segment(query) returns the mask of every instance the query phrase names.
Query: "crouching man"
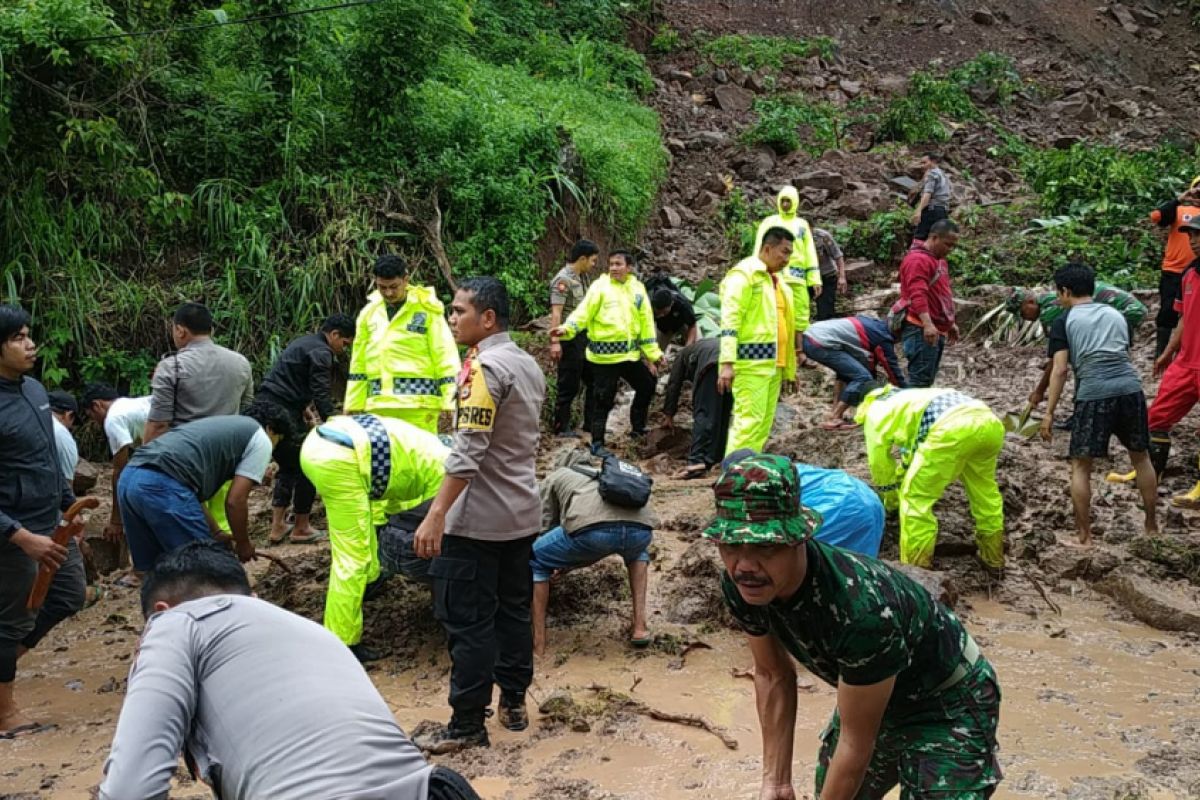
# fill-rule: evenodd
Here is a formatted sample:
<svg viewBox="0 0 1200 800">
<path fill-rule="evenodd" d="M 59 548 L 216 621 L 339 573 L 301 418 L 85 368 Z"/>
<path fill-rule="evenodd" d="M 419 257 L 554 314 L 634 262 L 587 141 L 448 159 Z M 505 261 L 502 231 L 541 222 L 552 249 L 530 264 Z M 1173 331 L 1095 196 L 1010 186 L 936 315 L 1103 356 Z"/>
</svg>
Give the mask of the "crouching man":
<svg viewBox="0 0 1200 800">
<path fill-rule="evenodd" d="M 193 541 L 163 556 L 143 581 L 142 608 L 148 620 L 128 678 L 128 687 L 99 793 L 100 800 L 133 800 L 166 797 L 182 751 L 190 772 L 225 800 L 333 798 L 386 798 L 397 800 L 479 800 L 463 777 L 444 767 L 431 767 L 404 733 L 362 667 L 336 637 L 317 624 L 254 597 L 237 556 L 218 543 Z M 247 691 L 249 676 L 271 675 L 270 681 Z"/>
<path fill-rule="evenodd" d="M 983 800 L 991 796 L 1002 776 L 996 759 L 1000 690 L 993 670 L 959 620 L 918 584 L 879 561 L 823 544 L 813 538 L 821 524 L 820 515 L 804 505 L 792 462 L 781 456 L 763 454 L 746 458 L 726 469 L 714 485 L 716 517 L 703 536 L 718 543 L 725 570 L 721 584 L 728 609 L 748 634 L 754 665 L 755 694 L 763 738 L 763 780 L 759 800 L 796 800 L 791 769 L 797 706 L 795 659 L 837 690 L 837 710 L 823 733 L 814 789 L 821 800 L 880 800 L 899 783 L 902 797 Z"/>
<path fill-rule="evenodd" d="M 545 627 L 551 580 L 563 572 L 591 565 L 610 555 L 621 555 L 628 570 L 633 607 L 630 630 L 630 644 L 638 649 L 650 643 L 646 620 L 646 601 L 648 581 L 649 546 L 656 520 L 649 507 L 627 508 L 607 502 L 600 496 L 598 479 L 575 469 L 577 465 L 594 470 L 587 451 L 573 448 L 559 455 L 554 470 L 541 483 L 543 533 L 534 543 L 531 563 L 534 585 L 532 614 L 535 655 L 543 656 L 546 642 Z"/>
</svg>

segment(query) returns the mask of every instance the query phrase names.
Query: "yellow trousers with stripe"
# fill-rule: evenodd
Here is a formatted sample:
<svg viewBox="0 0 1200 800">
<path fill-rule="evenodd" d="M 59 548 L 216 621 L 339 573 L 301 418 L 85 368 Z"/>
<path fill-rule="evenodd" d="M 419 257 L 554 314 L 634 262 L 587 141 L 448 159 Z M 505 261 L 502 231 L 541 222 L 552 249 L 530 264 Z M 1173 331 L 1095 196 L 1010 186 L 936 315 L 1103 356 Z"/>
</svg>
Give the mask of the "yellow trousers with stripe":
<svg viewBox="0 0 1200 800">
<path fill-rule="evenodd" d="M 725 455 L 745 447 L 762 452 L 771 433 L 777 404 L 782 385 L 783 369 L 778 367 L 771 360 L 752 364 L 736 363 L 732 387 L 733 405 Z"/>
<path fill-rule="evenodd" d="M 961 479 L 975 522 L 975 535 L 981 561 L 997 569 L 1004 565 L 1003 542 L 1004 519 L 1002 498 L 996 479 L 997 460 L 1004 442 L 1004 430 L 1001 422 L 986 408 L 972 404 L 949 410 L 935 422 L 924 442 L 918 447 L 899 489 L 900 537 L 900 562 L 926 568 L 931 566 L 939 527 L 933 509 L 951 483 Z"/>
<path fill-rule="evenodd" d="M 313 431 L 305 439 L 300 456 L 301 468 L 323 498 L 327 516 L 331 555 L 329 578 L 323 624 L 348 646 L 361 641 L 363 625 L 362 601 L 366 585 L 380 576 L 375 520 L 375 509 L 369 494 L 369 480 L 362 474 L 355 450 L 322 438 Z"/>
</svg>

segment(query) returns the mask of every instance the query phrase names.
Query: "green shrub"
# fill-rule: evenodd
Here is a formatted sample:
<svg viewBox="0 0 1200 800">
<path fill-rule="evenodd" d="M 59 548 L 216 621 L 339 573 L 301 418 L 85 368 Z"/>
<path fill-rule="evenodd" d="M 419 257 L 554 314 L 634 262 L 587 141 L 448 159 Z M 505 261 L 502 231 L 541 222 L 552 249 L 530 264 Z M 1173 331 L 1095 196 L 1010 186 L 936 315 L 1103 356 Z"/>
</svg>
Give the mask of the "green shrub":
<svg viewBox="0 0 1200 800">
<path fill-rule="evenodd" d="M 867 220 L 854 220 L 831 231 L 847 258 L 859 258 L 870 259 L 882 265 L 896 264 L 908 248 L 911 238 L 910 209 L 901 207 L 889 211 L 876 213 Z"/>
<path fill-rule="evenodd" d="M 906 93 L 892 100 L 882 114 L 877 135 L 880 140 L 911 143 L 947 141 L 953 131 L 953 124 L 980 120 L 983 116 L 972 100 L 968 90 L 976 86 L 995 93 L 999 102 L 1006 104 L 1021 85 L 1019 76 L 1009 58 L 992 53 L 984 53 L 952 70 L 942 79 L 929 72 L 920 71 L 911 75 Z"/>
<path fill-rule="evenodd" d="M 729 34 L 710 39 L 701 43 L 700 52 L 718 66 L 729 67 L 741 66 L 749 70 L 756 70 L 765 67 L 781 71 L 788 62 L 819 55 L 824 58 L 833 58 L 837 42 L 829 37 L 797 38 L 734 34 Z"/>
<path fill-rule="evenodd" d="M 812 102 L 797 93 L 774 98 L 761 98 L 755 101 L 754 108 L 760 119 L 742 134 L 742 141 L 750 145 L 764 144 L 783 155 L 801 148 L 815 157 L 841 146 L 841 111 L 828 102 Z"/>
</svg>

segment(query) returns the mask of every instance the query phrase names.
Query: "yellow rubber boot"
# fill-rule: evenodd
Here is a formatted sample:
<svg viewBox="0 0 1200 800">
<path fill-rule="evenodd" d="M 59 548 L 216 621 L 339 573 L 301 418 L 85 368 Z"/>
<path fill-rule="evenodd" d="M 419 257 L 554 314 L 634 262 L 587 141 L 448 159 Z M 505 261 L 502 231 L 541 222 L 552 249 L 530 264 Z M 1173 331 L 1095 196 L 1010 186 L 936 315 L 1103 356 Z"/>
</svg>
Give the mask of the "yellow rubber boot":
<svg viewBox="0 0 1200 800">
<path fill-rule="evenodd" d="M 1173 507 L 1187 509 L 1200 509 L 1200 482 L 1198 482 L 1190 491 L 1185 494 L 1173 497 L 1170 502 Z"/>
<path fill-rule="evenodd" d="M 1136 470 L 1132 470 L 1127 473 L 1109 472 L 1106 477 L 1106 481 L 1112 483 L 1128 483 L 1136 480 Z"/>
</svg>

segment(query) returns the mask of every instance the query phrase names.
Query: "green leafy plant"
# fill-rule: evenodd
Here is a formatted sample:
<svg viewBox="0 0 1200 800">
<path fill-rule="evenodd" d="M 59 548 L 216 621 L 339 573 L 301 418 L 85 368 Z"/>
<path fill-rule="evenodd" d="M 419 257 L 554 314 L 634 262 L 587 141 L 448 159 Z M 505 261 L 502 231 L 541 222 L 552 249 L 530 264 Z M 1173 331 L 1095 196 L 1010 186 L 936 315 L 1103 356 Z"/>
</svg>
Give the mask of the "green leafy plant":
<svg viewBox="0 0 1200 800">
<path fill-rule="evenodd" d="M 832 58 L 836 49 L 836 42 L 832 38 L 821 36 L 810 38 L 796 38 L 733 34 L 708 39 L 700 44 L 700 51 L 716 65 L 726 67 L 740 66 L 753 71 L 764 67 L 781 71 L 788 62 L 816 56 Z"/>
</svg>

